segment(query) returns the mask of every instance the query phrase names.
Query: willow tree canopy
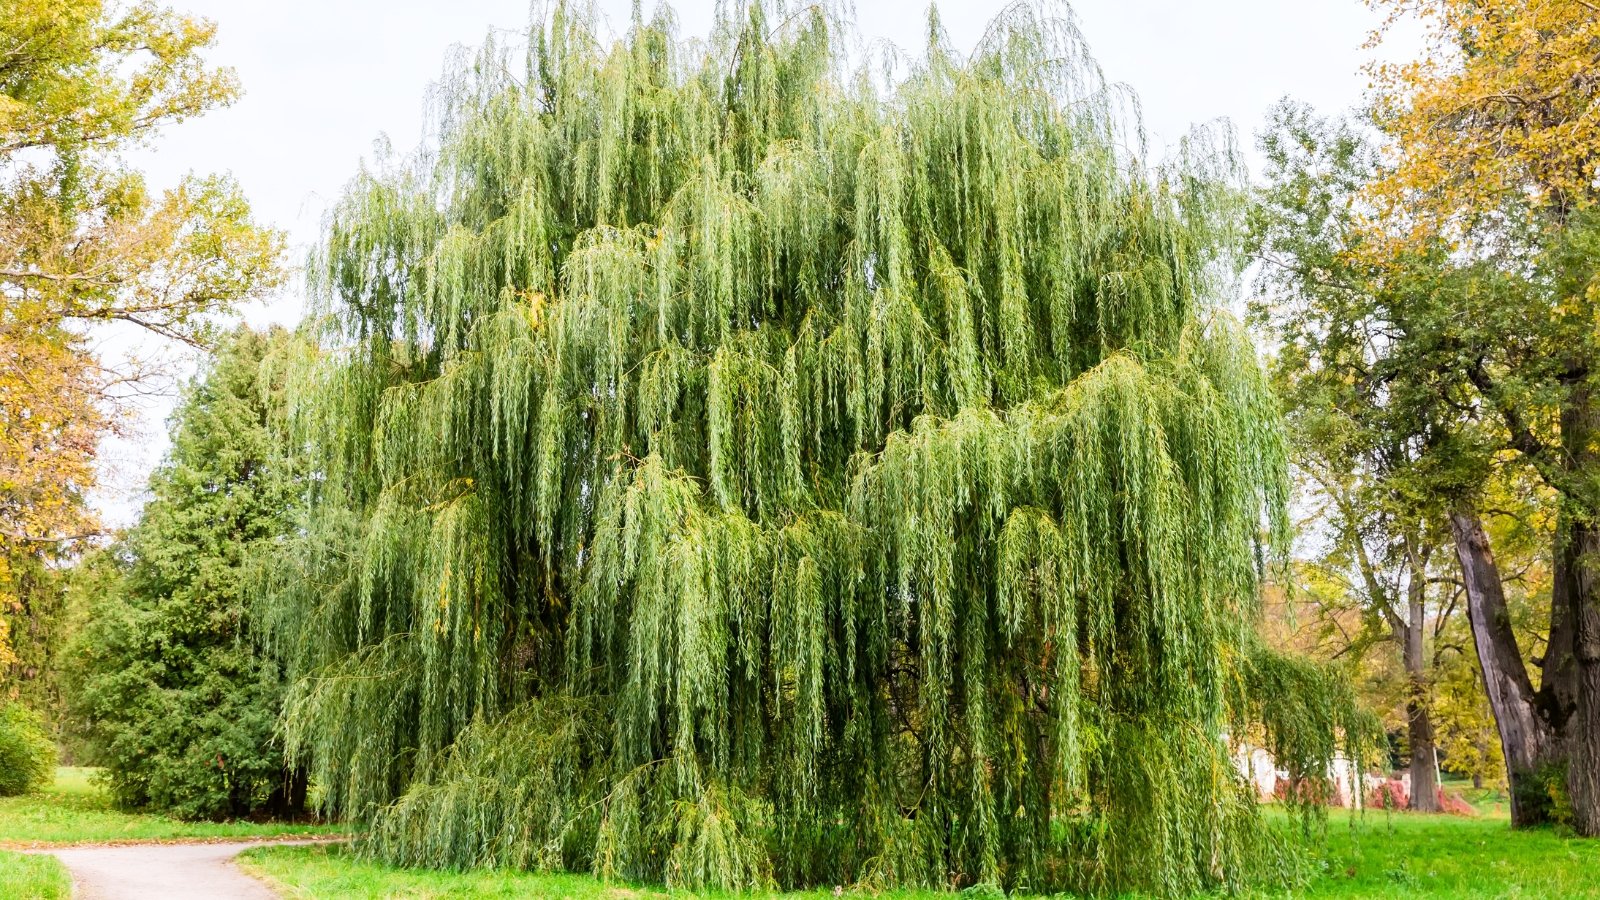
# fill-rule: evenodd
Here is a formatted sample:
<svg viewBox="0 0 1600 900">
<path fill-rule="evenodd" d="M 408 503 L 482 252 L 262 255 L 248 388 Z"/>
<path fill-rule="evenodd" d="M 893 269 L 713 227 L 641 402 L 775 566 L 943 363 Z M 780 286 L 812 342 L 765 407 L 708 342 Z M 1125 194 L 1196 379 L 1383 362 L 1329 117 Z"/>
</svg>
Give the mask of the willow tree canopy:
<svg viewBox="0 0 1600 900">
<path fill-rule="evenodd" d="M 1261 559 L 1284 528 L 1284 456 L 1273 404 L 1248 340 L 1214 306 L 1230 262 L 1237 182 L 1226 148 L 1193 143 L 1164 167 L 1142 161 L 1125 96 L 1103 84 L 1061 9 L 1012 6 L 963 59 L 931 20 L 929 50 L 896 78 L 853 67 L 841 15 L 755 3 L 723 16 L 709 42 L 679 42 L 669 13 L 605 42 L 593 16 L 562 6 L 535 21 L 525 55 L 491 44 L 439 87 L 435 138 L 413 159 L 359 175 L 332 215 L 314 266 L 327 329 L 304 363 L 298 417 L 318 465 L 305 542 L 288 553 L 272 615 L 298 681 L 285 714 L 291 752 L 308 756 L 332 810 L 372 824 L 368 848 L 403 863 L 567 868 L 684 886 L 867 883 L 1180 891 L 1237 884 L 1281 859 L 1229 759 L 1223 735 L 1268 719 L 1268 739 L 1307 773 L 1326 765 L 1343 714 L 1316 672 L 1258 653 L 1253 635 Z"/>
</svg>

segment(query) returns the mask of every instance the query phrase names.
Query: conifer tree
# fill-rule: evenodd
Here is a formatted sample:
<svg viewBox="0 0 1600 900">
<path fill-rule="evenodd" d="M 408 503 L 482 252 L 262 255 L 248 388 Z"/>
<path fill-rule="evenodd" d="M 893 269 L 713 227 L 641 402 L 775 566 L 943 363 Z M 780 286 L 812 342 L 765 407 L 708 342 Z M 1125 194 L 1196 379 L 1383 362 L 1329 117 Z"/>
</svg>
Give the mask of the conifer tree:
<svg viewBox="0 0 1600 900">
<path fill-rule="evenodd" d="M 1254 734 L 1310 785 L 1361 722 L 1337 684 L 1316 668 L 1260 652 L 1254 636 L 1259 578 L 1285 537 L 1285 454 L 1272 396 L 1247 338 L 1219 308 L 1233 253 L 1239 182 L 1227 142 L 1199 137 L 1162 166 L 1144 160 L 1123 93 L 1104 83 L 1060 7 L 1012 6 L 964 58 L 931 19 L 929 49 L 897 78 L 853 67 L 842 18 L 818 7 L 752 3 L 725 14 L 708 42 L 680 42 L 668 12 L 607 43 L 591 15 L 564 3 L 534 24 L 525 57 L 492 43 L 440 86 L 436 136 L 415 156 L 360 173 L 331 215 L 314 266 L 324 329 L 297 362 L 295 416 L 317 472 L 302 541 L 285 554 L 269 615 L 295 678 L 283 715 L 291 753 L 305 754 L 332 810 L 371 824 L 367 849 L 405 864 L 566 868 L 687 887 L 870 883 L 1192 892 L 1277 871 L 1284 857 L 1231 764 L 1225 734 Z"/>
<path fill-rule="evenodd" d="M 284 687 L 279 665 L 264 656 L 246 617 L 254 554 L 285 534 L 300 482 L 284 455 L 281 391 L 259 382 L 262 359 L 289 339 L 283 330 L 261 333 L 242 328 L 225 337 L 203 375 L 191 385 L 174 417 L 174 447 L 150 481 L 151 497 L 136 523 L 100 556 L 81 563 L 78 576 L 105 589 L 90 599 L 84 623 L 64 653 L 69 707 L 119 807 L 169 812 L 189 819 L 299 813 L 305 802 L 304 774 L 287 767 L 273 732 Z"/>
</svg>

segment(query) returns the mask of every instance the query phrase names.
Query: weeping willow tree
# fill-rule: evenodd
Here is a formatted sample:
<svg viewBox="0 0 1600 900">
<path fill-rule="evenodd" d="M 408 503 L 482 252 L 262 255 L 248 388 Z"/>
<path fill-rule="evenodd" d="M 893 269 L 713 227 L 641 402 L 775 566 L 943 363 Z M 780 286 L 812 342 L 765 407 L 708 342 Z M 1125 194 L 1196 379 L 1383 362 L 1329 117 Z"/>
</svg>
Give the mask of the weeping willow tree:
<svg viewBox="0 0 1600 900">
<path fill-rule="evenodd" d="M 1261 653 L 1254 637 L 1259 577 L 1285 539 L 1284 450 L 1272 399 L 1247 338 L 1215 305 L 1230 263 L 1238 179 L 1225 145 L 1193 141 L 1168 164 L 1146 163 L 1123 94 L 1101 82 L 1064 9 L 1012 6 L 964 59 L 931 19 L 927 52 L 893 77 L 852 66 L 848 30 L 830 10 L 750 3 L 725 11 L 708 42 L 680 42 L 668 12 L 603 41 L 593 14 L 564 5 L 536 18 L 524 51 L 491 43 L 439 86 L 435 136 L 415 156 L 360 173 L 330 217 L 313 269 L 325 329 L 300 360 L 296 416 L 318 472 L 302 543 L 286 549 L 269 615 L 297 681 L 284 710 L 290 752 L 307 757 L 331 811 L 368 824 L 368 850 L 407 864 L 567 869 L 691 888 L 854 883 L 1181 892 L 1234 886 L 1282 867 L 1286 856 L 1230 763 L 1226 734 L 1256 733 L 1315 779 L 1357 723 L 1324 674 Z"/>
</svg>

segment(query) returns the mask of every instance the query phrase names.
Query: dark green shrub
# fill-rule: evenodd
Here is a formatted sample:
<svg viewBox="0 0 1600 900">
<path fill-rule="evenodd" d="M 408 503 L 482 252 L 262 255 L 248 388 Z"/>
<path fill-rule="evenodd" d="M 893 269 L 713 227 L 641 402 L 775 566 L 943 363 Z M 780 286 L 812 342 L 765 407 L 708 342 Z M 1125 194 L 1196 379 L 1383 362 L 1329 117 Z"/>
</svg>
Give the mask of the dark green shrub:
<svg viewBox="0 0 1600 900">
<path fill-rule="evenodd" d="M 40 789 L 51 781 L 55 759 L 55 749 L 38 715 L 19 704 L 8 702 L 0 705 L 0 796 L 16 796 Z"/>
<path fill-rule="evenodd" d="M 1565 760 L 1545 762 L 1525 778 L 1514 778 L 1510 780 L 1511 790 L 1519 806 L 1531 812 L 1528 821 L 1570 827 L 1573 820 L 1573 810 L 1568 790 L 1567 765 Z"/>
</svg>

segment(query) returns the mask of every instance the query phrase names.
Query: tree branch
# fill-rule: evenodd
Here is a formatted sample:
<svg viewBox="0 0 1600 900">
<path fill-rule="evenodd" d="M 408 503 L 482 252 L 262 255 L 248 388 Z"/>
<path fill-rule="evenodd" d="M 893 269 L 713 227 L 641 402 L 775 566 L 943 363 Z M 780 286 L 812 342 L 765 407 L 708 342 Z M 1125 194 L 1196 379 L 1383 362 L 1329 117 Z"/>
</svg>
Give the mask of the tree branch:
<svg viewBox="0 0 1600 900">
<path fill-rule="evenodd" d="M 44 543 L 59 544 L 107 536 L 110 532 L 103 530 L 96 530 L 75 534 L 56 536 L 31 535 L 24 532 L 18 532 L 0 526 L 0 537 L 25 543 Z"/>
</svg>

